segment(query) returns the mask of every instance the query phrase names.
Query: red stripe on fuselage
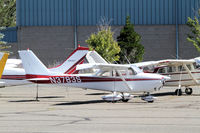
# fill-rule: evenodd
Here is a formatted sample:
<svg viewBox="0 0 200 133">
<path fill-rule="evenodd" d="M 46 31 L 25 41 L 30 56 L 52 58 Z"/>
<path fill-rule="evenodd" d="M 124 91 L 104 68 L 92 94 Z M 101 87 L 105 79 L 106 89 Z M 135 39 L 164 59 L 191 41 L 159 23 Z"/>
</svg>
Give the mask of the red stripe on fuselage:
<svg viewBox="0 0 200 133">
<path fill-rule="evenodd" d="M 78 76 L 55 76 L 39 75 L 26 75 L 26 78 L 29 79 L 38 78 L 38 80 L 31 80 L 32 82 L 39 83 L 53 83 L 50 81 L 50 77 L 51 78 L 55 80 L 55 83 L 79 83 L 84 82 L 82 83 L 93 82 L 108 82 L 123 81 L 121 78 L 105 77 L 94 77 Z M 146 79 L 142 78 L 138 79 L 132 79 L 128 78 L 124 80 L 129 81 L 145 81 L 158 80 L 162 80 L 160 79 L 155 78 L 153 79 Z M 39 80 L 39 78 L 49 78 L 49 80 Z M 80 78 L 80 82 L 78 81 Z"/>
<path fill-rule="evenodd" d="M 26 75 L 2 75 L 2 79 L 6 79 L 15 80 L 22 80 L 26 79 Z"/>
</svg>

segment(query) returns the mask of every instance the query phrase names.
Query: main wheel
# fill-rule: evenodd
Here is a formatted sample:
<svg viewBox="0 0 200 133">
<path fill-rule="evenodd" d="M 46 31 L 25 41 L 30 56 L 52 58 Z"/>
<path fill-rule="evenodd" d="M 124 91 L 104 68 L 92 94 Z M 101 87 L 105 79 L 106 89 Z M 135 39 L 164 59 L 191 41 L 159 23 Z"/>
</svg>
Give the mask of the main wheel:
<svg viewBox="0 0 200 133">
<path fill-rule="evenodd" d="M 148 103 L 153 103 L 154 101 L 153 99 L 152 101 L 148 101 Z"/>
<path fill-rule="evenodd" d="M 122 102 L 128 102 L 130 100 L 128 99 L 122 99 Z"/>
<path fill-rule="evenodd" d="M 187 88 L 186 87 L 185 92 L 187 95 L 191 95 L 193 91 L 192 88 Z"/>
<path fill-rule="evenodd" d="M 182 90 L 180 89 L 176 89 L 175 91 L 175 95 L 180 96 L 182 95 Z"/>
</svg>

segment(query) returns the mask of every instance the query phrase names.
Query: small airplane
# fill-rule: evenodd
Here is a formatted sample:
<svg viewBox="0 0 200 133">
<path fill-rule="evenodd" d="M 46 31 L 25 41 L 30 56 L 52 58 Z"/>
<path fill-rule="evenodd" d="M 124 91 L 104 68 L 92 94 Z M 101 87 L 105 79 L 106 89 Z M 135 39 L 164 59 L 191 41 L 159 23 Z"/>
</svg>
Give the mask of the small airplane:
<svg viewBox="0 0 200 133">
<path fill-rule="evenodd" d="M 162 87 L 164 82 L 169 79 L 169 77 L 157 74 L 151 74 L 142 72 L 139 68 L 133 65 L 108 64 L 104 63 L 96 64 L 98 63 L 92 64 L 83 64 L 79 66 L 76 70 L 80 70 L 93 68 L 99 70 L 94 73 L 86 74 L 74 74 L 60 73 L 59 70 L 53 72 L 45 67 L 45 66 L 37 57 L 31 50 L 24 50 L 18 52 L 22 60 L 24 69 L 26 73 L 26 77 L 29 81 L 40 84 L 51 84 L 64 85 L 74 87 L 86 88 L 91 89 L 107 91 L 114 92 L 110 95 L 108 95 L 101 97 L 106 101 L 113 101 L 111 102 L 121 101 L 126 102 L 132 98 L 133 96 L 128 93 L 137 92 L 143 92 L 149 94 L 141 99 L 149 102 L 154 102 L 154 97 L 150 95 L 150 92 L 158 90 Z M 121 94 L 117 94 L 118 91 Z"/>
<path fill-rule="evenodd" d="M 3 73 L 2 77 L 2 81 L 5 82 L 5 86 L 13 86 L 20 85 L 29 84 L 32 83 L 26 80 L 26 76 L 25 71 L 22 65 L 22 61 L 19 59 L 8 59 L 4 70 Z M 79 46 L 77 49 L 75 49 L 63 63 L 57 66 L 52 68 L 48 68 L 50 72 L 59 73 L 63 74 L 63 73 L 67 74 L 71 74 L 78 73 L 78 71 L 76 71 L 76 65 L 78 64 L 82 64 L 86 55 L 89 50 L 89 48 Z"/>
<path fill-rule="evenodd" d="M 1 79 L 2 75 L 6 62 L 8 58 L 8 55 L 10 54 L 6 53 L 0 52 L 0 77 Z M 0 82 L 0 87 L 4 87 L 4 82 Z"/>
<path fill-rule="evenodd" d="M 187 95 L 191 95 L 193 91 L 191 87 L 192 86 L 200 86 L 200 57 L 196 58 L 187 60 L 180 59 L 180 60 L 173 59 L 169 59 L 157 61 L 152 61 L 141 63 L 135 65 L 143 69 L 144 72 L 149 73 L 156 73 L 167 76 L 170 76 L 171 79 L 167 81 L 166 80 L 165 86 L 170 86 L 177 87 L 179 88 L 175 90 L 175 94 L 178 95 L 182 95 L 182 92 L 181 87 L 185 87 L 185 92 Z"/>
</svg>

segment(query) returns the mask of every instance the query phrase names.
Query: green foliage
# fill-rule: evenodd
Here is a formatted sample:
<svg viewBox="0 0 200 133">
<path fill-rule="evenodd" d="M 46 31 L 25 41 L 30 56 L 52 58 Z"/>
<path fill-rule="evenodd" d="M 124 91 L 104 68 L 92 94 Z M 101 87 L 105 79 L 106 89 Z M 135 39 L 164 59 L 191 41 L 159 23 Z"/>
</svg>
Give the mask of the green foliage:
<svg viewBox="0 0 200 133">
<path fill-rule="evenodd" d="M 126 23 L 125 25 L 120 32 L 120 34 L 117 38 L 118 43 L 121 49 L 121 52 L 119 53 L 120 57 L 120 63 L 127 63 L 127 59 L 131 62 L 129 63 L 134 63 L 139 62 L 143 60 L 144 48 L 144 46 L 140 43 L 141 37 L 139 34 L 134 31 L 134 27 L 133 24 L 131 24 L 129 15 L 128 17 L 127 15 L 126 19 Z"/>
<path fill-rule="evenodd" d="M 97 32 L 99 33 L 95 33 L 91 34 L 91 35 L 87 41 L 86 39 L 86 43 L 90 44 L 89 45 L 89 47 L 92 51 L 94 49 L 96 51 L 105 59 L 110 62 L 117 61 L 119 60 L 119 56 L 117 55 L 120 51 L 120 48 L 117 43 L 113 38 L 113 32 L 111 32 L 111 27 L 108 26 L 107 28 L 102 28 Z"/>
<path fill-rule="evenodd" d="M 0 27 L 11 27 L 16 26 L 16 0 L 0 0 Z"/>
<path fill-rule="evenodd" d="M 6 42 L 2 41 L 2 40 L 4 36 L 5 35 L 0 32 L 0 50 L 3 49 L 7 48 L 6 47 L 5 44 L 6 46 Z M 0 30 L 3 30 L 5 28 L 1 27 L 0 26 Z"/>
<path fill-rule="evenodd" d="M 188 34 L 187 37 L 188 35 L 187 39 L 188 41 L 193 43 L 194 47 L 196 48 L 199 53 L 200 51 L 200 27 L 198 18 L 197 18 L 195 15 L 194 20 L 189 17 L 188 18 L 187 25 L 190 27 L 191 31 L 192 34 Z"/>
</svg>

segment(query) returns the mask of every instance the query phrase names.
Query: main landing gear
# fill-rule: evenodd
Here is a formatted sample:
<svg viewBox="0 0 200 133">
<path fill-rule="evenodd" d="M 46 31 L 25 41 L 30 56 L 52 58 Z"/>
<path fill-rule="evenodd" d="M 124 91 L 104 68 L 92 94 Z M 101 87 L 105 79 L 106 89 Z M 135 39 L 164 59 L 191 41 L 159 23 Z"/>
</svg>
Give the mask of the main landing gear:
<svg viewBox="0 0 200 133">
<path fill-rule="evenodd" d="M 142 95 L 141 100 L 147 101 L 149 103 L 153 103 L 155 98 L 156 97 L 151 96 L 149 92 L 148 91 L 147 96 L 143 96 Z"/>
<path fill-rule="evenodd" d="M 176 89 L 175 91 L 175 95 L 180 96 L 182 95 L 182 90 L 180 89 Z"/>
<path fill-rule="evenodd" d="M 186 87 L 185 92 L 187 95 L 191 95 L 193 92 L 192 88 L 187 88 Z M 176 89 L 175 91 L 175 95 L 180 96 L 181 96 L 183 92 L 182 91 L 181 89 Z"/>
<path fill-rule="evenodd" d="M 113 93 L 108 95 L 102 96 L 102 99 L 105 101 L 109 102 L 113 102 L 113 103 L 118 101 L 127 102 L 134 97 L 132 96 L 134 95 L 128 94 L 130 93 L 125 93 L 117 94 L 117 92 L 113 92 Z"/>
</svg>

